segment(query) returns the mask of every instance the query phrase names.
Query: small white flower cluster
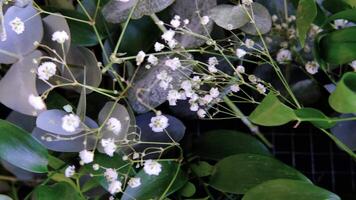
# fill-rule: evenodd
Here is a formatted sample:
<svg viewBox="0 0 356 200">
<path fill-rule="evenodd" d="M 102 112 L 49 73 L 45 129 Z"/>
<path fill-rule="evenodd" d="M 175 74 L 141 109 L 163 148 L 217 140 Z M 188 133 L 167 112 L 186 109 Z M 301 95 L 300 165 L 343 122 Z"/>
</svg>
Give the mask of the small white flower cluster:
<svg viewBox="0 0 356 200">
<path fill-rule="evenodd" d="M 349 64 L 353 69 L 356 73 L 356 60 L 355 60 L 353 61 Z"/>
<path fill-rule="evenodd" d="M 162 170 L 162 165 L 156 161 L 154 160 L 146 160 L 144 164 L 144 167 L 143 168 L 145 173 L 149 175 L 153 175 L 158 176 Z"/>
<path fill-rule="evenodd" d="M 104 149 L 105 154 L 109 155 L 107 156 L 113 157 L 114 154 L 117 148 L 117 144 L 116 146 L 115 141 L 113 138 L 110 138 L 106 139 L 101 139 L 101 144 Z"/>
<path fill-rule="evenodd" d="M 56 67 L 55 63 L 51 62 L 44 62 L 38 67 L 37 72 L 38 78 L 45 81 L 49 80 L 50 78 L 56 74 Z"/>
<path fill-rule="evenodd" d="M 80 160 L 81 158 L 80 164 L 85 165 L 83 164 L 88 164 L 92 162 L 93 162 L 94 158 L 94 152 L 86 150 L 85 148 L 84 150 L 80 151 L 79 154 Z"/>
<path fill-rule="evenodd" d="M 121 124 L 120 120 L 116 119 L 118 118 L 110 117 L 112 118 L 109 118 L 106 124 L 106 128 L 110 131 L 111 131 L 116 135 L 117 135 L 121 132 L 122 128 L 122 124 Z"/>
<path fill-rule="evenodd" d="M 69 36 L 67 32 L 63 31 L 57 31 L 53 33 L 52 36 L 52 41 L 54 41 L 60 44 L 64 44 L 65 41 L 69 40 Z"/>
<path fill-rule="evenodd" d="M 156 116 L 151 118 L 151 123 L 150 121 L 149 127 L 151 127 L 152 131 L 155 132 L 163 132 L 169 125 L 168 121 L 169 121 L 167 117 L 158 112 Z"/>
<path fill-rule="evenodd" d="M 176 32 L 174 30 L 170 29 L 168 30 L 162 34 L 161 38 L 162 38 L 171 49 L 173 49 L 177 46 L 178 42 L 174 39 Z"/>
<path fill-rule="evenodd" d="M 210 20 L 209 16 L 202 16 L 201 19 L 201 21 L 200 21 L 202 25 L 207 25 L 210 21 Z"/>
<path fill-rule="evenodd" d="M 36 110 L 42 110 L 46 109 L 46 106 L 44 102 L 40 96 L 36 96 L 32 94 L 30 94 L 28 98 L 28 101 L 31 106 Z M 36 114 L 35 112 L 34 114 Z"/>
<path fill-rule="evenodd" d="M 72 166 L 68 166 L 65 170 L 65 176 L 69 178 L 72 177 L 75 173 L 75 167 L 73 164 Z"/>
<path fill-rule="evenodd" d="M 216 73 L 218 72 L 218 68 L 217 70 L 216 65 L 220 64 L 219 63 L 216 57 L 210 57 L 208 61 L 208 69 L 210 73 Z"/>
<path fill-rule="evenodd" d="M 287 49 L 280 49 L 277 54 L 276 59 L 278 63 L 283 64 L 290 62 L 292 60 L 292 56 L 291 52 Z"/>
<path fill-rule="evenodd" d="M 25 31 L 25 25 L 23 21 L 18 17 L 15 17 L 14 19 L 9 22 L 9 25 L 11 26 L 12 32 L 13 30 L 16 34 L 20 35 L 21 34 Z"/>
<path fill-rule="evenodd" d="M 69 114 L 62 117 L 62 126 L 63 130 L 67 131 L 68 132 L 75 132 L 78 127 L 79 129 L 80 123 L 80 119 L 77 115 L 71 114 Z"/>
<path fill-rule="evenodd" d="M 170 84 L 173 80 L 172 76 L 170 76 L 166 70 L 163 70 L 159 72 L 156 76 L 157 80 L 159 80 L 159 86 L 165 90 L 167 90 L 170 85 Z"/>
<path fill-rule="evenodd" d="M 313 75 L 317 73 L 320 66 L 319 65 L 316 61 L 308 61 L 305 66 L 306 71 L 309 73 Z"/>
<path fill-rule="evenodd" d="M 236 48 L 236 56 L 240 59 L 244 57 L 247 53 L 244 49 L 242 49 L 238 48 L 237 50 Z"/>
<path fill-rule="evenodd" d="M 253 1 L 254 0 L 241 0 L 241 3 L 244 5 L 248 6 L 252 5 Z"/>
</svg>

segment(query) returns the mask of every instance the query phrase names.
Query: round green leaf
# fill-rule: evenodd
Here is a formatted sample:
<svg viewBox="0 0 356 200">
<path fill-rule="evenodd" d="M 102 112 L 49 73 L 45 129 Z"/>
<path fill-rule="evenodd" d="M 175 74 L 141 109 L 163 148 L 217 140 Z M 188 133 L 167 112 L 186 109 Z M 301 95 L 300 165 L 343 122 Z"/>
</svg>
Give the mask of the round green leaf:
<svg viewBox="0 0 356 200">
<path fill-rule="evenodd" d="M 247 34 L 256 35 L 268 33 L 271 29 L 272 25 L 272 21 L 271 16 L 268 10 L 262 5 L 258 3 L 254 3 L 253 2 L 252 7 L 253 12 L 250 11 L 250 8 L 246 8 L 250 15 L 254 19 L 255 23 L 247 23 L 242 27 L 240 29 Z"/>
<path fill-rule="evenodd" d="M 194 195 L 196 191 L 196 188 L 194 184 L 190 182 L 187 182 L 184 186 L 179 192 L 183 197 L 190 197 Z"/>
<path fill-rule="evenodd" d="M 159 162 L 162 166 L 162 171 L 158 176 L 146 174 L 143 169 L 134 177 L 141 179 L 141 185 L 135 188 L 127 187 L 121 200 L 129 200 L 134 199 L 138 200 L 157 199 L 162 196 L 164 192 L 168 189 L 166 196 L 180 189 L 187 182 L 187 178 L 180 169 L 180 165 L 176 162 Z M 168 188 L 172 180 L 175 182 Z"/>
<path fill-rule="evenodd" d="M 198 154 L 203 157 L 214 160 L 219 160 L 225 157 L 236 154 L 245 153 L 264 155 L 268 156 L 271 155 L 267 148 L 258 140 L 250 135 L 235 131 L 229 130 L 215 130 L 206 133 L 199 141 L 197 148 Z"/>
<path fill-rule="evenodd" d="M 46 149 L 36 140 L 31 137 L 31 135 L 22 129 L 6 121 L 0 119 L 0 158 L 7 161 L 13 165 L 28 171 L 39 173 L 47 173 L 48 153 Z"/>
<path fill-rule="evenodd" d="M 355 113 L 356 111 L 356 100 L 355 102 L 356 96 L 356 73 L 354 72 L 349 72 L 344 74 L 340 81 L 337 85 L 335 91 L 330 95 L 329 99 L 329 103 L 333 109 L 341 113 Z"/>
<path fill-rule="evenodd" d="M 307 34 L 312 23 L 317 15 L 317 7 L 315 1 L 307 0 L 300 0 L 298 6 L 296 24 L 297 22 L 297 33 L 299 37 L 300 42 L 304 47 L 305 40 L 307 36 Z"/>
<path fill-rule="evenodd" d="M 237 6 L 230 5 L 226 4 L 221 4 L 223 5 L 219 5 L 214 8 L 210 10 L 210 14 L 209 15 L 214 22 L 219 26 L 227 30 L 233 30 L 241 27 L 248 23 L 250 20 L 243 7 L 239 5 Z"/>
<path fill-rule="evenodd" d="M 311 122 L 314 126 L 325 129 L 327 129 L 332 127 L 337 123 L 333 122 L 328 122 L 329 118 L 320 111 L 316 109 L 312 108 L 300 108 L 302 109 L 295 110 L 295 113 L 297 117 L 298 117 L 300 121 L 307 121 Z"/>
<path fill-rule="evenodd" d="M 271 157 L 259 155 L 247 154 L 240 154 L 228 157 L 218 162 L 215 167 L 215 170 L 212 175 L 209 184 L 216 189 L 225 192 L 233 193 L 238 194 L 243 194 L 253 187 L 266 181 L 280 178 L 300 180 L 307 182 L 311 182 L 305 176 L 296 170 L 275 159 Z"/>
<path fill-rule="evenodd" d="M 77 192 L 69 183 L 65 182 L 61 182 L 51 186 L 43 185 L 40 186 L 35 189 L 34 194 L 34 199 L 39 200 L 50 200 L 48 199 L 55 200 L 64 200 L 62 199 L 71 200 L 83 200 Z"/>
<path fill-rule="evenodd" d="M 280 101 L 275 94 L 271 93 L 269 93 L 263 100 L 257 108 L 250 114 L 249 119 L 254 123 L 259 125 L 268 126 L 276 126 L 285 124 L 295 119 L 296 119 L 295 113 L 294 112 L 291 108 L 285 105 L 281 102 Z"/>
<path fill-rule="evenodd" d="M 308 183 L 300 181 L 284 179 L 276 179 L 278 180 L 273 180 L 265 182 L 253 188 L 246 193 L 242 200 L 301 200 L 341 200 L 338 196 L 326 190 Z"/>
<path fill-rule="evenodd" d="M 356 59 L 356 27 L 350 27 L 334 31 L 322 37 L 319 44 L 319 48 L 322 58 L 326 61 L 330 63 L 338 65 L 339 64 L 343 64 L 351 62 Z"/>
<path fill-rule="evenodd" d="M 197 175 L 199 177 L 203 177 L 208 176 L 212 174 L 214 168 L 213 167 L 213 166 L 208 163 L 204 161 L 199 161 L 199 162 L 191 164 L 190 166 L 195 175 Z"/>
</svg>

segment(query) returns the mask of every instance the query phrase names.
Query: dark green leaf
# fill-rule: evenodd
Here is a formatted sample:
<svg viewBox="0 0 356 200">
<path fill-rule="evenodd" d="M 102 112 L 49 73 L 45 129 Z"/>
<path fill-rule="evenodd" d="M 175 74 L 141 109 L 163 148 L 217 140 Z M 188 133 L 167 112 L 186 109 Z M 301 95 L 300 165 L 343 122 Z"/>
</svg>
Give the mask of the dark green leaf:
<svg viewBox="0 0 356 200">
<path fill-rule="evenodd" d="M 340 197 L 326 190 L 308 183 L 300 181 L 284 179 L 276 179 L 278 180 L 273 180 L 265 182 L 253 188 L 246 193 L 242 200 L 301 200 L 340 200 Z"/>
<path fill-rule="evenodd" d="M 300 108 L 302 109 L 295 110 L 295 113 L 297 117 L 298 117 L 300 121 L 307 121 L 311 122 L 314 126 L 325 129 L 327 129 L 332 127 L 336 124 L 333 122 L 327 121 L 331 119 L 326 116 L 320 111 L 316 109 L 312 108 Z"/>
<path fill-rule="evenodd" d="M 191 164 L 190 166 L 195 175 L 199 177 L 203 177 L 211 175 L 213 171 L 213 166 L 208 163 L 204 161 L 199 161 L 199 162 Z"/>
<path fill-rule="evenodd" d="M 69 200 L 83 200 L 74 188 L 69 184 L 65 182 L 61 182 L 50 186 L 44 185 L 42 185 L 36 188 L 33 195 L 36 200 L 64 200 L 62 199 Z"/>
<path fill-rule="evenodd" d="M 333 13 L 335 13 L 348 9 L 352 8 L 351 7 L 350 5 L 345 2 L 349 0 L 324 0 L 322 3 L 323 7 L 327 10 Z"/>
<path fill-rule="evenodd" d="M 250 189 L 266 181 L 280 178 L 300 180 L 307 182 L 311 182 L 305 176 L 296 170 L 275 159 L 271 157 L 259 155 L 247 154 L 239 154 L 232 156 L 228 157 L 218 162 L 215 167 L 215 170 L 211 177 L 209 184 L 216 189 L 225 192 L 233 193 L 238 194 L 244 194 Z"/>
<path fill-rule="evenodd" d="M 329 103 L 333 109 L 341 113 L 355 113 L 356 111 L 356 73 L 354 72 L 347 72 L 349 73 L 345 73 L 337 85 L 335 91 L 330 95 L 329 99 Z"/>
<path fill-rule="evenodd" d="M 187 177 L 183 173 L 180 168 L 179 164 L 175 162 L 160 162 L 162 165 L 162 169 L 161 173 L 157 176 L 153 175 L 148 175 L 142 170 L 134 177 L 141 178 L 141 185 L 135 188 L 127 187 L 121 200 L 129 200 L 133 199 L 142 200 L 153 199 L 157 199 L 163 195 L 167 190 L 166 196 L 180 189 L 187 181 Z"/>
<path fill-rule="evenodd" d="M 297 21 L 296 19 L 297 27 L 297 31 L 299 38 L 300 42 L 304 47 L 305 40 L 307 36 L 307 34 L 312 23 L 317 15 L 317 9 L 316 4 L 314 0 L 300 0 L 298 5 L 297 16 Z"/>
<path fill-rule="evenodd" d="M 202 157 L 214 160 L 219 160 L 225 157 L 236 154 L 243 153 L 247 153 L 265 155 L 271 155 L 267 148 L 258 140 L 250 135 L 235 131 L 229 130 L 216 130 L 208 132 L 200 139 L 198 144 L 196 145 L 198 153 Z"/>
<path fill-rule="evenodd" d="M 0 157 L 13 165 L 14 165 L 25 170 L 37 173 L 47 173 L 48 153 L 46 149 L 36 140 L 31 137 L 31 135 L 22 129 L 4 120 L 0 120 L 0 133 L 1 131 L 0 140 Z"/>
<path fill-rule="evenodd" d="M 270 126 L 276 126 L 285 124 L 291 121 L 296 118 L 293 110 L 289 107 L 285 105 L 281 102 L 280 101 L 275 94 L 271 93 L 269 93 L 263 100 L 257 108 L 250 114 L 249 119 L 254 123 L 259 125 Z"/>
<path fill-rule="evenodd" d="M 184 197 L 190 197 L 194 195 L 196 191 L 196 188 L 194 184 L 190 182 L 187 182 L 179 192 L 181 196 L 182 195 Z"/>
</svg>

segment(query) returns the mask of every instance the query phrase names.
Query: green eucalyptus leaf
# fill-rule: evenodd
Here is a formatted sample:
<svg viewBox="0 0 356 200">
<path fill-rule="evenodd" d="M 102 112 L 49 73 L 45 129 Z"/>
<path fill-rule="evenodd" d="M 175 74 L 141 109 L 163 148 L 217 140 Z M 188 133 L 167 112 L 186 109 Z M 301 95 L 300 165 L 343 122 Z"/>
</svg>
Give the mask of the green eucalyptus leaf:
<svg viewBox="0 0 356 200">
<path fill-rule="evenodd" d="M 202 157 L 214 160 L 219 160 L 228 156 L 236 154 L 247 153 L 264 155 L 268 156 L 272 154 L 268 150 L 260 141 L 253 137 L 247 134 L 235 131 L 229 130 L 215 130 L 206 133 L 199 141 L 200 142 L 196 145 L 198 153 Z"/>
<path fill-rule="evenodd" d="M 295 119 L 296 117 L 294 111 L 289 107 L 284 104 L 279 100 L 275 94 L 271 93 L 269 93 L 263 100 L 257 108 L 250 114 L 249 119 L 254 123 L 259 125 L 268 126 L 276 126 L 285 124 Z"/>
<path fill-rule="evenodd" d="M 297 22 L 297 33 L 301 44 L 304 46 L 306 37 L 310 27 L 312 23 L 317 15 L 317 8 L 316 4 L 314 0 L 300 0 L 298 6 L 296 24 Z"/>
<path fill-rule="evenodd" d="M 110 2 L 105 5 L 102 11 L 104 16 L 106 20 L 112 23 L 120 23 L 126 20 L 128 17 L 132 9 L 136 5 L 135 9 L 132 15 L 133 20 L 134 19 L 138 19 L 146 15 L 150 15 L 159 12 L 163 10 L 169 6 L 175 1 L 173 0 L 131 0 L 127 2 L 123 2 L 114 0 L 111 0 Z"/>
<path fill-rule="evenodd" d="M 320 45 L 321 54 L 323 59 L 328 62 L 336 65 L 343 64 L 351 62 L 356 59 L 356 37 L 355 39 L 356 31 L 356 27 L 349 27 L 343 29 L 334 31 L 328 34 L 321 38 L 319 45 Z"/>
<path fill-rule="evenodd" d="M 327 129 L 332 127 L 337 123 L 328 121 L 331 118 L 329 118 L 320 111 L 316 109 L 312 108 L 302 108 L 294 111 L 296 115 L 300 120 L 301 121 L 307 121 L 311 122 L 314 126 L 325 129 Z"/>
<path fill-rule="evenodd" d="M 207 36 L 213 29 L 213 23 L 211 19 L 208 24 L 203 26 L 201 23 L 199 15 L 204 16 L 208 15 L 210 9 L 211 9 L 217 5 L 217 0 L 176 0 L 174 4 L 171 6 L 170 15 L 172 16 L 179 15 L 183 19 L 189 19 L 189 24 L 185 26 L 194 33 L 201 35 Z M 181 45 L 186 48 L 194 48 L 198 47 L 202 45 L 206 42 L 204 39 L 200 39 L 194 36 L 187 34 L 177 34 L 175 38 L 179 43 Z M 195 12 L 199 9 L 199 13 Z"/>
<path fill-rule="evenodd" d="M 0 200 L 12 200 L 12 198 L 10 198 L 10 197 L 6 195 L 0 194 Z"/>
<path fill-rule="evenodd" d="M 48 152 L 38 141 L 31 137 L 31 135 L 24 130 L 4 120 L 0 120 L 0 133 L 1 131 L 0 140 L 0 158 L 6 161 L 15 166 L 28 171 L 38 173 L 47 173 L 48 156 Z"/>
<path fill-rule="evenodd" d="M 199 161 L 199 162 L 191 164 L 190 166 L 195 175 L 197 175 L 199 177 L 203 177 L 208 176 L 212 174 L 214 168 L 213 167 L 213 166 L 208 163 L 204 161 Z"/>
<path fill-rule="evenodd" d="M 209 184 L 214 188 L 221 191 L 230 193 L 239 194 L 244 194 L 250 189 L 266 181 L 280 178 L 300 180 L 307 182 L 311 182 L 305 176 L 296 170 L 279 161 L 274 158 L 267 156 L 258 155 L 250 154 L 238 154 L 223 159 L 216 164 L 214 172 L 211 177 Z"/>
<path fill-rule="evenodd" d="M 312 184 L 301 181 L 284 179 L 273 180 L 267 181 L 249 190 L 242 199 L 243 200 L 288 200 L 340 200 L 340 197 L 326 190 L 316 186 Z"/>
<path fill-rule="evenodd" d="M 249 23 L 245 24 L 243 27 L 239 28 L 244 32 L 248 34 L 255 35 L 265 34 L 269 32 L 271 30 L 272 24 L 272 19 L 270 14 L 268 10 L 261 4 L 254 2 L 256 3 L 253 3 L 251 8 L 248 7 L 246 8 L 249 13 L 250 17 L 251 15 L 255 23 Z M 252 7 L 252 11 L 250 10 Z"/>
<path fill-rule="evenodd" d="M 159 61 L 157 65 L 153 66 L 149 69 L 145 69 L 144 67 L 141 67 L 138 72 L 133 83 L 133 87 L 128 90 L 128 99 L 133 109 L 138 113 L 144 113 L 150 111 L 151 108 L 155 108 L 163 103 L 167 100 L 168 91 L 171 89 L 179 89 L 182 82 L 188 78 L 192 72 L 192 61 L 191 63 L 192 55 L 190 54 L 184 54 L 183 56 L 173 55 L 169 57 L 164 57 L 162 56 L 158 57 Z M 172 77 L 172 81 L 170 84 L 173 86 L 169 89 L 165 89 L 160 86 L 160 80 L 157 79 L 157 74 L 161 73 L 162 71 L 166 71 L 168 75 Z M 175 58 L 173 57 L 177 57 L 182 60 L 186 61 L 182 62 L 182 67 L 178 70 L 173 70 L 164 63 L 169 59 Z"/>
<path fill-rule="evenodd" d="M 320 87 L 316 81 L 310 79 L 306 79 L 297 82 L 290 86 L 293 93 L 299 102 L 300 103 L 303 105 L 311 105 L 317 102 L 318 102 L 321 97 L 322 96 Z"/>
<path fill-rule="evenodd" d="M 329 98 L 329 103 L 332 108 L 337 111 L 341 113 L 355 113 L 356 111 L 356 100 L 355 102 L 356 96 L 356 73 L 354 72 L 347 72 L 349 73 L 345 73 L 337 85 L 335 91 L 331 93 L 331 94 Z"/>
<path fill-rule="evenodd" d="M 61 182 L 50 186 L 46 185 L 42 185 L 38 187 L 34 190 L 33 198 L 36 200 L 64 200 L 62 199 L 71 200 L 83 200 L 83 199 L 78 193 L 69 183 L 65 182 Z"/>
<path fill-rule="evenodd" d="M 333 21 L 339 19 L 344 19 L 350 21 L 356 22 L 356 9 L 349 9 L 336 13 L 328 18 L 325 22 L 325 24 Z"/>
<path fill-rule="evenodd" d="M 121 200 L 128 200 L 135 199 L 139 200 L 156 199 L 160 198 L 164 194 L 167 196 L 178 190 L 184 186 L 187 181 L 187 177 L 183 173 L 180 168 L 180 165 L 176 162 L 159 162 L 162 166 L 162 170 L 159 175 L 149 175 L 145 173 L 143 169 L 138 172 L 135 177 L 140 178 L 141 182 L 140 186 L 135 188 L 127 187 L 124 192 L 123 196 Z"/>
<path fill-rule="evenodd" d="M 194 184 L 190 182 L 187 182 L 183 187 L 183 188 L 179 190 L 179 194 L 183 196 L 184 197 L 189 197 L 193 196 L 196 192 L 196 188 Z"/>
<path fill-rule="evenodd" d="M 43 110 L 36 110 L 29 102 L 29 96 L 31 95 L 38 96 L 36 85 L 36 74 L 37 68 L 38 65 L 33 62 L 34 59 L 38 59 L 42 54 L 38 51 L 34 51 L 26 56 L 22 59 L 11 66 L 4 77 L 0 80 L 0 102 L 11 109 L 20 113 L 28 115 L 35 116 Z"/>
<path fill-rule="evenodd" d="M 225 4 L 221 4 L 210 10 L 209 16 L 217 25 L 227 30 L 233 30 L 239 28 L 240 28 L 249 22 L 250 20 L 244 9 L 241 5 L 236 6 Z"/>
</svg>

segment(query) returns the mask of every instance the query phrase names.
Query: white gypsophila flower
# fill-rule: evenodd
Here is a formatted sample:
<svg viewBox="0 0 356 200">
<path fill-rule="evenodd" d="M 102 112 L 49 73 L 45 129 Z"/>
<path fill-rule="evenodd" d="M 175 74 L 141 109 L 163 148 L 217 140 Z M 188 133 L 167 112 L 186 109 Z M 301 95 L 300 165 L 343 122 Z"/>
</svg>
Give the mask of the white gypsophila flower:
<svg viewBox="0 0 356 200">
<path fill-rule="evenodd" d="M 253 0 L 241 0 L 241 2 L 243 5 L 250 6 L 253 2 Z"/>
<path fill-rule="evenodd" d="M 200 109 L 197 111 L 197 115 L 201 118 L 204 118 L 206 115 L 206 111 L 204 109 Z"/>
<path fill-rule="evenodd" d="M 145 52 L 141 51 L 140 50 L 136 56 L 136 63 L 138 66 L 141 65 L 144 60 L 144 59 L 146 56 Z"/>
<path fill-rule="evenodd" d="M 214 73 L 218 72 L 218 69 L 213 65 L 209 65 L 208 68 L 209 72 Z"/>
<path fill-rule="evenodd" d="M 183 21 L 185 25 L 188 25 L 190 22 L 190 20 L 188 19 L 184 19 Z"/>
<path fill-rule="evenodd" d="M 165 90 L 169 87 L 170 83 L 173 79 L 171 76 L 169 76 L 166 70 L 164 70 L 160 72 L 156 75 L 156 77 L 159 81 L 160 79 L 159 86 Z"/>
<path fill-rule="evenodd" d="M 200 19 L 202 20 L 200 21 L 202 25 L 207 25 L 208 24 L 210 20 L 209 16 L 204 16 Z"/>
<path fill-rule="evenodd" d="M 161 36 L 163 40 L 165 40 L 167 42 L 174 40 L 175 32 L 176 31 L 174 31 L 170 29 L 171 30 L 168 30 L 161 35 L 163 36 Z"/>
<path fill-rule="evenodd" d="M 69 178 L 70 177 L 72 177 L 75 173 L 75 167 L 73 164 L 72 166 L 68 166 L 65 170 L 65 176 Z"/>
<path fill-rule="evenodd" d="M 241 49 L 237 48 L 239 49 L 236 49 L 236 55 L 239 59 L 240 58 L 244 57 L 247 53 L 245 50 Z"/>
<path fill-rule="evenodd" d="M 256 85 L 257 91 L 262 94 L 263 94 L 267 91 L 266 90 L 265 86 L 259 83 L 259 84 Z"/>
<path fill-rule="evenodd" d="M 170 22 L 171 25 L 175 28 L 177 28 L 181 25 L 180 16 L 177 15 L 175 16 L 174 17 Z"/>
<path fill-rule="evenodd" d="M 170 49 L 171 47 L 171 49 L 175 48 L 178 43 L 177 41 L 173 39 L 173 40 L 168 41 L 168 43 L 167 43 Z"/>
<path fill-rule="evenodd" d="M 124 3 L 131 1 L 129 0 L 118 0 L 116 1 L 124 2 L 126 2 Z"/>
<path fill-rule="evenodd" d="M 73 107 L 71 105 L 67 104 L 68 105 L 63 106 L 63 110 L 68 113 L 74 112 L 73 111 Z"/>
<path fill-rule="evenodd" d="M 71 114 L 69 114 L 62 117 L 62 127 L 65 131 L 70 132 L 74 132 L 80 125 L 80 119 L 77 115 Z"/>
<path fill-rule="evenodd" d="M 311 74 L 315 74 L 317 73 L 320 66 L 319 65 L 316 61 L 308 61 L 305 66 L 306 71 Z"/>
<path fill-rule="evenodd" d="M 141 155 L 137 152 L 134 152 L 132 156 L 133 161 L 134 160 L 139 158 L 140 156 Z"/>
<path fill-rule="evenodd" d="M 92 167 L 94 171 L 98 171 L 100 168 L 99 164 L 93 164 Z"/>
<path fill-rule="evenodd" d="M 213 101 L 213 97 L 209 94 L 206 95 L 202 98 L 199 99 L 199 104 L 202 105 L 206 105 Z"/>
<path fill-rule="evenodd" d="M 109 193 L 113 195 L 122 191 L 122 183 L 120 181 L 116 180 L 117 181 L 110 182 L 108 188 Z"/>
<path fill-rule="evenodd" d="M 250 75 L 249 74 L 248 79 L 250 82 L 255 84 L 256 82 L 257 84 L 257 77 L 254 75 Z"/>
<path fill-rule="evenodd" d="M 286 49 L 280 49 L 277 54 L 277 55 L 276 59 L 278 63 L 283 64 L 292 60 L 292 56 L 290 51 Z"/>
<path fill-rule="evenodd" d="M 348 23 L 348 21 L 344 19 L 336 19 L 338 20 L 334 20 L 334 25 L 336 29 L 341 29 L 346 27 Z"/>
<path fill-rule="evenodd" d="M 233 84 L 235 85 L 231 85 L 230 88 L 232 92 L 236 92 L 240 91 L 240 88 L 238 84 Z"/>
<path fill-rule="evenodd" d="M 219 63 L 216 57 L 210 57 L 208 60 L 208 65 L 210 66 L 214 66 L 219 64 Z"/>
<path fill-rule="evenodd" d="M 106 154 L 111 157 L 113 157 L 115 150 L 116 152 L 117 147 L 115 143 L 115 140 L 113 138 L 110 138 L 106 139 L 101 139 L 101 145 L 103 146 L 105 154 Z"/>
<path fill-rule="evenodd" d="M 106 126 L 108 130 L 113 132 L 116 136 L 117 135 L 121 132 L 122 128 L 122 124 L 121 123 L 117 118 L 112 117 L 110 118 L 109 118 L 106 124 Z"/>
<path fill-rule="evenodd" d="M 214 87 L 212 88 L 211 88 L 209 92 L 212 97 L 213 98 L 217 98 L 220 94 L 219 90 L 217 90 L 219 89 Z"/>
<path fill-rule="evenodd" d="M 243 74 L 244 72 L 245 74 L 245 70 L 244 66 L 240 65 L 239 66 L 238 65 L 236 69 L 237 73 Z"/>
<path fill-rule="evenodd" d="M 356 60 L 355 60 L 353 61 L 349 64 L 353 69 L 356 73 Z"/>
<path fill-rule="evenodd" d="M 176 104 L 177 100 L 181 98 L 181 94 L 176 90 L 169 90 L 168 93 L 167 100 L 169 101 L 169 105 L 174 106 L 178 105 Z"/>
<path fill-rule="evenodd" d="M 69 35 L 64 30 L 62 31 L 57 31 L 52 34 L 52 41 L 54 41 L 60 44 L 62 44 L 66 41 L 69 40 Z"/>
<path fill-rule="evenodd" d="M 56 74 L 56 67 L 55 63 L 51 62 L 44 62 L 39 66 L 37 70 L 37 74 L 39 78 L 39 79 L 44 80 L 48 80 L 53 76 Z"/>
<path fill-rule="evenodd" d="M 46 106 L 44 102 L 40 96 L 36 96 L 32 94 L 30 94 L 28 98 L 28 101 L 31 106 L 36 110 L 43 110 L 47 107 Z"/>
<path fill-rule="evenodd" d="M 182 66 L 180 61 L 179 58 L 175 57 L 176 58 L 166 60 L 165 63 L 165 65 L 169 67 L 173 70 L 175 70 L 181 67 Z"/>
<path fill-rule="evenodd" d="M 273 22 L 276 22 L 278 20 L 278 16 L 274 14 L 273 13 L 272 17 L 271 17 Z"/>
<path fill-rule="evenodd" d="M 158 58 L 157 57 L 153 55 L 149 55 L 148 59 L 147 60 L 150 64 L 155 65 L 159 64 L 158 63 Z"/>
<path fill-rule="evenodd" d="M 196 103 L 191 103 L 190 108 L 191 111 L 195 112 L 199 110 L 199 105 Z"/>
<path fill-rule="evenodd" d="M 253 47 L 255 43 L 254 41 L 250 39 L 246 39 L 244 44 L 246 44 L 244 45 L 248 48 L 253 48 Z"/>
<path fill-rule="evenodd" d="M 192 84 L 190 80 L 184 80 L 181 84 L 181 88 L 187 91 L 190 91 L 192 88 Z"/>
<path fill-rule="evenodd" d="M 104 173 L 104 175 L 105 179 L 109 182 L 112 182 L 118 179 L 118 174 L 116 170 L 111 168 L 107 168 Z"/>
<path fill-rule="evenodd" d="M 151 128 L 153 132 L 163 132 L 165 128 L 166 129 L 169 125 L 168 120 L 168 118 L 163 115 L 156 115 L 156 116 L 151 118 L 151 123 L 149 125 Z"/>
<path fill-rule="evenodd" d="M 144 168 L 143 168 L 145 173 L 149 175 L 157 175 L 155 176 L 159 175 L 162 170 L 162 165 L 156 161 L 149 159 L 151 160 L 146 160 L 144 164 Z"/>
<path fill-rule="evenodd" d="M 130 178 L 129 182 L 128 180 L 128 184 L 131 188 L 135 188 L 140 186 L 141 184 L 141 179 L 139 178 Z"/>
<path fill-rule="evenodd" d="M 79 156 L 81 160 L 81 161 L 83 164 L 87 164 L 93 162 L 94 158 L 94 153 L 91 151 L 85 150 L 83 150 L 79 152 Z"/>
<path fill-rule="evenodd" d="M 17 34 L 18 34 L 18 35 L 23 33 L 25 30 L 25 25 L 23 21 L 18 17 L 15 17 L 14 19 L 9 22 L 9 26 L 10 25 L 12 30 Z"/>
<path fill-rule="evenodd" d="M 158 42 L 157 41 L 154 45 L 154 48 L 156 52 L 160 52 L 163 48 L 164 49 L 165 46 L 162 44 Z"/>
</svg>

